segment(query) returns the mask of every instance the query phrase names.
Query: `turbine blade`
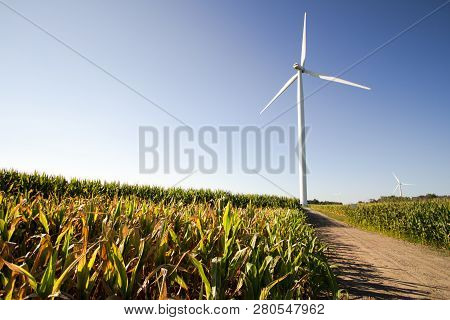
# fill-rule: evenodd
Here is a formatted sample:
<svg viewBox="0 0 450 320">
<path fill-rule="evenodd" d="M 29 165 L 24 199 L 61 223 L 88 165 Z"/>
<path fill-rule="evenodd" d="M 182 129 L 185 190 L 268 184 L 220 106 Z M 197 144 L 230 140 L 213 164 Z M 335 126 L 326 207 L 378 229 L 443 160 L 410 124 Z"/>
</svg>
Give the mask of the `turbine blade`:
<svg viewBox="0 0 450 320">
<path fill-rule="evenodd" d="M 414 186 L 414 184 L 402 183 L 403 186 Z"/>
<path fill-rule="evenodd" d="M 301 61 L 300 63 L 301 67 L 304 67 L 306 58 L 306 13 L 305 11 L 304 18 L 303 34 L 302 41 L 301 57 Z"/>
<path fill-rule="evenodd" d="M 400 181 L 397 176 L 396 176 L 394 172 L 392 173 L 397 182 L 400 183 Z"/>
<path fill-rule="evenodd" d="M 295 74 L 294 76 L 289 79 L 286 83 L 274 97 L 260 112 L 261 115 L 277 98 L 296 80 L 298 76 L 298 74 Z"/>
<path fill-rule="evenodd" d="M 337 82 L 340 83 L 356 87 L 368 90 L 370 90 L 370 88 L 362 85 L 351 82 L 346 80 L 331 76 L 322 75 L 309 70 L 304 70 L 304 73 L 306 73 L 310 75 L 324 80 Z"/>
</svg>

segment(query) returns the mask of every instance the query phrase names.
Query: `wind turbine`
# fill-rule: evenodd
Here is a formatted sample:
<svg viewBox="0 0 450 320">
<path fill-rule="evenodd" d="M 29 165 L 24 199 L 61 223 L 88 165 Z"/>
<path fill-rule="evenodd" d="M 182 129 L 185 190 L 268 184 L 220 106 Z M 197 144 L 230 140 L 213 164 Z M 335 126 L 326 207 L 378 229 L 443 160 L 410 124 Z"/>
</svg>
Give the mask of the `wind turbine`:
<svg viewBox="0 0 450 320">
<path fill-rule="evenodd" d="M 309 70 L 305 69 L 306 51 L 306 13 L 305 11 L 304 19 L 303 34 L 301 54 L 300 64 L 296 63 L 292 67 L 297 71 L 286 83 L 265 107 L 261 110 L 260 115 L 291 85 L 297 80 L 297 108 L 298 130 L 299 160 L 300 199 L 301 205 L 307 205 L 307 190 L 306 167 L 305 138 L 305 128 L 304 103 L 302 76 L 304 73 L 324 80 L 336 82 L 360 88 L 370 90 L 370 88 L 345 80 L 332 76 L 323 75 Z"/>
<path fill-rule="evenodd" d="M 397 183 L 395 188 L 393 192 L 394 195 L 398 188 L 399 190 L 400 197 L 403 197 L 402 186 L 413 186 L 413 184 L 403 183 L 401 182 L 397 176 L 396 176 L 394 172 L 393 175 Z"/>
</svg>

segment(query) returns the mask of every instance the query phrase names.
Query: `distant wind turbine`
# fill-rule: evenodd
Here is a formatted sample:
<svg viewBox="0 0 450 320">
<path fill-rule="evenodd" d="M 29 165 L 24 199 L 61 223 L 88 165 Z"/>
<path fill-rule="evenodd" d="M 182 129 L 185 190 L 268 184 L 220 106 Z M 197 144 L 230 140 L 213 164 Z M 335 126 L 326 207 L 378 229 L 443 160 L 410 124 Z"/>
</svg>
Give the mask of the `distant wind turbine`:
<svg viewBox="0 0 450 320">
<path fill-rule="evenodd" d="M 336 82 L 364 89 L 370 90 L 370 88 L 345 80 L 332 76 L 322 75 L 312 71 L 305 69 L 306 51 L 306 12 L 304 18 L 303 34 L 301 54 L 300 65 L 296 63 L 292 66 L 296 71 L 295 75 L 290 78 L 287 82 L 262 110 L 261 114 L 292 84 L 297 80 L 297 103 L 298 125 L 299 163 L 300 196 L 300 201 L 302 205 L 307 205 L 307 190 L 306 167 L 305 138 L 305 128 L 304 105 L 302 74 L 305 73 L 311 76 L 319 78 L 324 80 Z"/>
<path fill-rule="evenodd" d="M 393 175 L 397 183 L 395 188 L 393 192 L 394 195 L 398 188 L 399 192 L 400 197 L 404 197 L 403 196 L 402 186 L 413 186 L 413 184 L 403 183 L 401 182 L 397 176 L 396 176 L 394 172 Z"/>
</svg>

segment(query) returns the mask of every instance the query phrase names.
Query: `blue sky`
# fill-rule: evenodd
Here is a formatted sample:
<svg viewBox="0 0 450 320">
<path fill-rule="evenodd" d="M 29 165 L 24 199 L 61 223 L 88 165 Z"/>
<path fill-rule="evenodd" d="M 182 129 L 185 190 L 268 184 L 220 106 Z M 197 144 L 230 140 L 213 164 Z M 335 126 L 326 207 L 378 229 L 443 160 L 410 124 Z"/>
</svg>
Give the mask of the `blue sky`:
<svg viewBox="0 0 450 320">
<path fill-rule="evenodd" d="M 3 1 L 191 126 L 255 125 L 261 126 L 295 103 L 295 88 L 291 89 L 261 117 L 258 112 L 293 73 L 292 64 L 299 60 L 303 12 L 308 12 L 308 39 L 307 68 L 334 76 L 436 8 L 445 1 L 236 1 L 65 1 Z M 307 145 L 309 199 L 316 198 L 349 202 L 391 194 L 394 187 L 393 170 L 402 180 L 416 185 L 404 190 L 407 195 L 429 193 L 450 194 L 450 105 L 449 58 L 450 4 L 348 72 L 343 78 L 370 86 L 370 92 L 333 83 L 306 100 L 306 123 L 310 128 Z M 173 173 L 139 174 L 138 126 L 177 126 L 177 122 L 117 82 L 5 7 L 0 2 L 0 167 L 80 177 L 170 186 L 187 176 Z M 213 175 L 195 174 L 179 184 L 183 187 L 207 187 L 242 192 L 284 194 L 282 190 L 257 175 L 249 175 L 237 170 L 231 174 L 220 171 Z M 298 195 L 298 180 L 295 174 L 264 175 L 290 194 Z M 296 110 L 292 109 L 271 124 L 285 128 L 296 124 Z M 304 77 L 305 96 L 324 84 L 321 80 Z M 219 160 L 225 157 L 225 148 L 219 146 Z"/>
</svg>

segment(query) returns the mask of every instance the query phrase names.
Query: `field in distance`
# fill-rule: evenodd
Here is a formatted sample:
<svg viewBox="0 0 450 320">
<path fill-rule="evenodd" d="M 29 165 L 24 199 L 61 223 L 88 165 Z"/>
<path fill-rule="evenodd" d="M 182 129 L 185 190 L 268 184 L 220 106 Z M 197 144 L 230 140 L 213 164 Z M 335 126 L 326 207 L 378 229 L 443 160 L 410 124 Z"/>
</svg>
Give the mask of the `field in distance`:
<svg viewBox="0 0 450 320">
<path fill-rule="evenodd" d="M 387 197 L 376 202 L 370 203 L 360 203 L 353 205 L 311 205 L 312 209 L 330 216 L 336 219 L 367 230 L 379 232 L 413 242 L 419 243 L 450 250 L 450 198 L 446 197 L 426 198 L 427 197 L 413 199 L 394 197 Z"/>
</svg>

